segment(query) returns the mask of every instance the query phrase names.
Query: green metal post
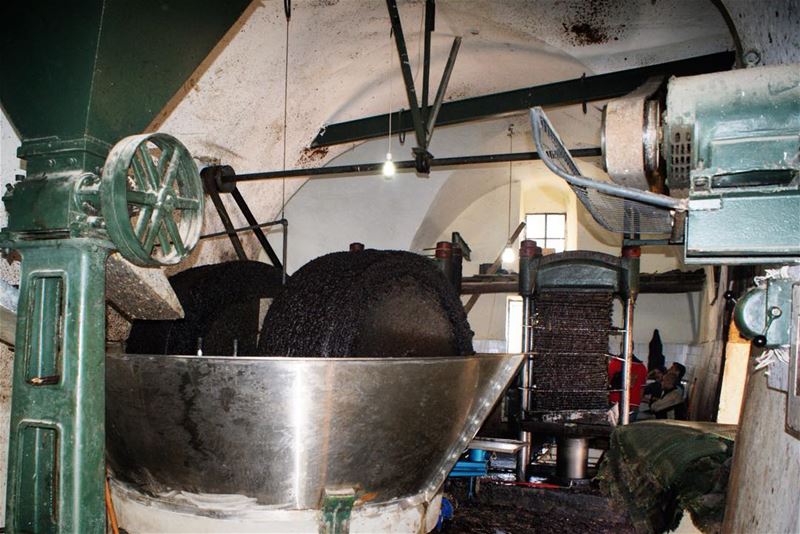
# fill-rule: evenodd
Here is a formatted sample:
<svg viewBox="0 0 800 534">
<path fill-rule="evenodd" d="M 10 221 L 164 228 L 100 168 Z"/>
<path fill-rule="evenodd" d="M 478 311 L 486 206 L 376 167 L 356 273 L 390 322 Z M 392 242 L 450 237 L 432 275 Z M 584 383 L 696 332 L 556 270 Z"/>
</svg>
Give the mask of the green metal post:
<svg viewBox="0 0 800 534">
<path fill-rule="evenodd" d="M 66 533 L 99 534 L 105 531 L 103 483 L 104 471 L 105 402 L 104 388 L 96 386 L 104 383 L 105 331 L 105 263 L 111 243 L 97 239 L 35 241 L 21 250 L 23 256 L 13 386 L 7 504 L 7 532 L 12 533 Z"/>
</svg>

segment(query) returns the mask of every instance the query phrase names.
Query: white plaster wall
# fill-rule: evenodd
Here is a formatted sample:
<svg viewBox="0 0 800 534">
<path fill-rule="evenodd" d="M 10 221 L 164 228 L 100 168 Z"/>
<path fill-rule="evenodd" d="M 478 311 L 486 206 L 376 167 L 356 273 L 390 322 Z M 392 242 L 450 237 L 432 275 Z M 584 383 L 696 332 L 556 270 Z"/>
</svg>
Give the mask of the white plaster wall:
<svg viewBox="0 0 800 534">
<path fill-rule="evenodd" d="M 471 261 L 463 263 L 463 276 L 478 275 L 480 264 L 493 263 L 502 250 L 509 236 L 506 220 L 508 205 L 509 188 L 507 183 L 483 196 L 467 208 L 439 238 L 449 241 L 452 231 L 459 231 L 472 248 Z M 481 295 L 467 317 L 477 340 L 506 339 L 506 304 L 508 295 L 504 294 Z M 519 205 L 520 191 L 520 182 L 512 182 L 511 195 L 514 208 Z M 511 231 L 518 225 L 518 210 L 514 209 L 512 214 Z M 504 269 L 516 271 L 516 264 L 503 264 Z M 461 299 L 465 302 L 470 298 L 466 296 Z"/>
<path fill-rule="evenodd" d="M 464 38 L 446 100 L 450 100 L 592 74 L 722 50 L 731 43 L 721 18 L 711 4 L 669 0 L 653 3 L 632 0 L 587 8 L 584 2 L 553 0 L 496 2 L 489 0 L 444 0 L 437 3 L 437 30 L 432 40 L 432 82 L 437 84 L 453 35 Z M 304 150 L 322 124 L 351 119 L 406 107 L 396 56 L 390 64 L 391 51 L 386 10 L 381 2 L 297 0 L 291 21 L 287 145 L 286 167 L 316 166 L 330 161 L 353 145 L 318 151 Z M 184 100 L 153 124 L 183 140 L 201 162 L 223 161 L 241 172 L 282 168 L 284 21 L 281 2 L 271 1 L 256 5 L 203 73 L 197 73 Z M 284 197 L 289 199 L 305 180 L 301 178 L 279 182 L 260 182 L 240 186 L 260 221 L 276 217 Z M 420 23 L 424 2 L 409 1 L 399 4 L 414 73 L 419 78 Z M 222 239 L 206 243 L 180 268 L 230 257 L 230 246 Z M 581 20 L 591 20 L 602 42 L 586 43 L 569 28 Z M 466 153 L 455 145 L 441 149 L 436 134 L 432 151 L 438 156 Z M 206 231 L 217 231 L 220 224 L 209 206 Z M 377 147 L 368 162 L 385 152 Z M 596 118 L 599 109 L 592 104 L 589 114 Z M 244 223 L 234 209 L 234 223 Z M 248 250 L 258 250 L 251 241 Z"/>
</svg>

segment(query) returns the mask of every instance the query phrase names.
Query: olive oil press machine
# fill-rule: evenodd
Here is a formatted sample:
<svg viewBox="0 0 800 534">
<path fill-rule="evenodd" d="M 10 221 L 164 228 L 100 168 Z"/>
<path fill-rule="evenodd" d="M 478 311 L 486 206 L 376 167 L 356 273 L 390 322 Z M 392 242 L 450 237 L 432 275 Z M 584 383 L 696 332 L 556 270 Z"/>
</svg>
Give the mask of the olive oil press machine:
<svg viewBox="0 0 800 534">
<path fill-rule="evenodd" d="M 187 256 L 199 238 L 203 215 L 203 191 L 197 168 L 186 148 L 174 137 L 160 133 L 141 134 L 241 15 L 249 1 L 207 2 L 127 2 L 120 0 L 100 0 L 75 3 L 4 2 L 1 18 L 12 22 L 0 38 L 4 70 L 0 91 L 1 103 L 23 140 L 17 155 L 27 163 L 27 175 L 8 188 L 3 198 L 10 218 L 0 234 L 0 248 L 20 252 L 22 262 L 14 370 L 7 501 L 7 532 L 103 533 L 105 528 L 104 492 L 105 462 L 105 261 L 113 250 L 140 267 L 174 264 Z"/>
</svg>

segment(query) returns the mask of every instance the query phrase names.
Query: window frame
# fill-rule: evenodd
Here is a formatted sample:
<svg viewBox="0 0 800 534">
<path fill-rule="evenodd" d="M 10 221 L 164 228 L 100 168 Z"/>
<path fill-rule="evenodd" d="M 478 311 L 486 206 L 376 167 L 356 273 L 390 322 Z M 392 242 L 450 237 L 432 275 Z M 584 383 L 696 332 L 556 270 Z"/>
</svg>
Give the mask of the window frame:
<svg viewBox="0 0 800 534">
<path fill-rule="evenodd" d="M 536 241 L 538 246 L 542 248 L 554 248 L 552 247 L 548 247 L 548 241 L 552 241 L 554 240 L 563 242 L 563 251 L 567 251 L 567 223 L 566 212 L 534 212 L 525 214 L 526 227 L 525 231 L 526 239 L 532 239 Z M 548 217 L 552 215 L 559 215 L 563 217 L 563 233 L 561 237 L 547 237 L 547 231 Z M 543 229 L 544 235 L 540 237 L 534 237 L 529 235 L 529 231 L 531 227 L 528 223 L 528 216 L 544 216 L 544 227 Z"/>
</svg>

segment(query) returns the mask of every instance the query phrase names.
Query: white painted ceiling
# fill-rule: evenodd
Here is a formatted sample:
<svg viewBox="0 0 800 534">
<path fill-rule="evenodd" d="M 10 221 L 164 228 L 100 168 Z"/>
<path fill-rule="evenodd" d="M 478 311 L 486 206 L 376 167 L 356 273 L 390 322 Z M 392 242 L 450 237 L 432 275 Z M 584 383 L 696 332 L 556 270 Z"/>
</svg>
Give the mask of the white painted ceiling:
<svg viewBox="0 0 800 534">
<path fill-rule="evenodd" d="M 732 49 L 730 34 L 716 8 L 706 0 L 437 0 L 436 30 L 432 42 L 432 84 L 437 85 L 454 35 L 464 38 L 449 87 L 447 101 L 561 80 Z M 319 129 L 324 124 L 368 116 L 407 106 L 385 4 L 378 0 L 294 0 L 289 28 L 289 59 L 286 167 L 320 166 L 353 146 L 337 146 L 326 152 L 305 150 Z M 187 87 L 188 92 L 166 118 L 153 125 L 180 138 L 200 161 L 230 164 L 239 172 L 283 168 L 283 94 L 286 21 L 281 0 L 256 2 Z M 241 188 L 260 221 L 276 216 L 283 201 L 289 198 L 305 180 L 297 179 L 281 182 L 242 184 Z M 401 0 L 399 6 L 416 83 L 421 84 L 422 0 Z M 569 127 L 574 130 L 597 132 L 598 113 L 591 113 Z M 194 255 L 194 264 L 218 260 L 212 246 Z M 218 216 L 209 211 L 205 231 L 219 230 Z M 459 155 L 458 147 L 442 147 L 439 154 Z M 234 215 L 236 225 L 245 222 Z"/>
</svg>

